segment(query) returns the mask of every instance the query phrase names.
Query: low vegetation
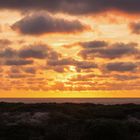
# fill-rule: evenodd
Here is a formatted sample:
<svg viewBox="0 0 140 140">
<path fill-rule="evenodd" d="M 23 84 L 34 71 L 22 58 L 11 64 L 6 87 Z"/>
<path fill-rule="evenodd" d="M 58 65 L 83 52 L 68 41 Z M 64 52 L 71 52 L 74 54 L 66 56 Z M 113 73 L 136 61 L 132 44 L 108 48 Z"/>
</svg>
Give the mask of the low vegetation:
<svg viewBox="0 0 140 140">
<path fill-rule="evenodd" d="M 52 103 L 34 104 L 12 103 L 0 103 L 0 140 L 140 140 L 140 105 L 131 104 L 121 105 L 104 105 L 98 104 L 100 105 L 90 104 L 78 104 L 66 103 L 60 104 Z"/>
</svg>

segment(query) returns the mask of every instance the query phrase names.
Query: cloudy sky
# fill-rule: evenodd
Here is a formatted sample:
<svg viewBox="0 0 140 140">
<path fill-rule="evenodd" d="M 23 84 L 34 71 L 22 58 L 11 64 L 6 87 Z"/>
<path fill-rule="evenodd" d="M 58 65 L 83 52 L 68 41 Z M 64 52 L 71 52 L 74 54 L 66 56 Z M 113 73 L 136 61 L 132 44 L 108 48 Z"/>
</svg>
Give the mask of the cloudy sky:
<svg viewBox="0 0 140 140">
<path fill-rule="evenodd" d="M 140 1 L 136 0 L 50 0 L 26 0 L 22 1 L 18 0 L 0 0 L 0 97 L 140 97 L 140 17 Z"/>
</svg>

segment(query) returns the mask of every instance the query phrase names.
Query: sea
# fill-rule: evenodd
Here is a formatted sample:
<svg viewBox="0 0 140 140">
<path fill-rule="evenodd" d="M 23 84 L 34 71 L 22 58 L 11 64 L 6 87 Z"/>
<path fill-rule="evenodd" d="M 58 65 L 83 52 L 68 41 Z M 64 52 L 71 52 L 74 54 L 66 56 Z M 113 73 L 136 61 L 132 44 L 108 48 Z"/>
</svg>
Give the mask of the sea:
<svg viewBox="0 0 140 140">
<path fill-rule="evenodd" d="M 0 102 L 15 103 L 32 103 L 30 104 L 35 103 L 86 103 L 101 104 L 109 105 L 120 104 L 129 104 L 131 103 L 136 104 L 140 104 L 140 98 L 0 98 Z"/>
</svg>

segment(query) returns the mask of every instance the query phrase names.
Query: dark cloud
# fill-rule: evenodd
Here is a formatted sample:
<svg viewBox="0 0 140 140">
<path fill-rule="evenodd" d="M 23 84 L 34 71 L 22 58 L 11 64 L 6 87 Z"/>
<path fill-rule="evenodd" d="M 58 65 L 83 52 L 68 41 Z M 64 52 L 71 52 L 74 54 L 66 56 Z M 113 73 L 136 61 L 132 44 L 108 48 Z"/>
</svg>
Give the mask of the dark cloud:
<svg viewBox="0 0 140 140">
<path fill-rule="evenodd" d="M 28 65 L 33 64 L 33 60 L 25 60 L 21 59 L 19 60 L 6 60 L 4 64 L 5 65 L 10 66 L 17 65 L 15 66 Z"/>
<path fill-rule="evenodd" d="M 139 13 L 140 11 L 139 4 L 140 6 L 140 1 L 136 0 L 97 0 L 59 0 L 23 0 L 25 1 L 13 0 L 6 0 L 2 1 L 2 0 L 0 2 L 0 8 L 3 9 L 10 9 L 27 10 L 31 10 L 35 9 L 40 10 L 38 9 L 44 10 L 42 9 L 47 10 L 53 12 L 62 12 L 72 14 L 84 14 L 99 13 L 107 11 L 112 10 L 112 9 L 128 13 Z"/>
<path fill-rule="evenodd" d="M 93 63 L 95 62 L 82 61 L 77 61 L 76 64 L 77 68 L 82 69 L 88 69 L 97 68 L 97 64 Z"/>
<path fill-rule="evenodd" d="M 53 66 L 59 65 L 60 66 L 69 65 L 73 65 L 77 62 L 75 60 L 70 58 L 65 58 L 67 59 L 55 60 L 49 60 L 47 63 L 48 65 Z"/>
<path fill-rule="evenodd" d="M 133 34 L 140 34 L 140 22 L 133 22 L 132 24 L 131 22 L 129 26 L 131 31 Z"/>
<path fill-rule="evenodd" d="M 26 73 L 35 74 L 37 70 L 35 69 L 37 68 L 31 67 L 26 67 L 22 69 L 24 70 L 23 71 Z"/>
<path fill-rule="evenodd" d="M 130 62 L 116 62 L 112 63 L 108 63 L 106 66 L 106 69 L 109 71 L 123 72 L 131 72 L 135 70 L 136 70 L 137 66 L 137 64 Z"/>
<path fill-rule="evenodd" d="M 0 39 L 0 46 L 4 46 L 2 47 L 7 46 L 13 44 L 11 43 L 13 42 L 7 39 Z"/>
<path fill-rule="evenodd" d="M 25 78 L 33 77 L 33 75 L 22 74 L 20 73 L 16 73 L 14 74 L 10 74 L 9 73 L 8 78 L 18 79 Z"/>
<path fill-rule="evenodd" d="M 138 57 L 140 52 L 140 50 L 139 50 L 136 48 L 137 44 L 135 43 L 130 43 L 126 44 L 122 43 L 116 43 L 111 45 L 106 43 L 98 42 L 100 43 L 94 43 L 98 45 L 96 47 L 95 45 L 91 47 L 92 46 L 88 47 L 82 44 L 83 50 L 79 52 L 79 55 L 83 57 L 85 59 L 94 59 L 96 57 L 111 59 L 119 58 L 125 56 L 131 56 Z M 100 44 L 102 45 L 99 45 Z"/>
<path fill-rule="evenodd" d="M 43 59 L 47 57 L 48 56 L 48 52 L 49 48 L 46 46 L 38 44 L 39 45 L 36 45 L 24 47 L 21 49 L 20 49 L 18 53 L 19 57 L 24 58 L 32 58 Z"/>
<path fill-rule="evenodd" d="M 71 58 L 65 58 L 67 59 L 56 60 L 52 60 L 48 61 L 48 63 L 46 64 L 53 66 L 60 65 L 58 66 L 63 65 L 61 66 L 68 65 L 74 65 L 79 67 L 80 68 L 94 68 L 98 66 L 95 64 L 96 63 L 85 61 L 81 61 L 75 60 Z"/>
<path fill-rule="evenodd" d="M 135 76 L 129 75 L 114 75 L 114 78 L 117 80 L 123 81 L 134 80 L 139 79 L 140 77 L 136 75 Z"/>
<path fill-rule="evenodd" d="M 59 66 L 57 65 L 51 68 L 52 69 L 57 72 L 59 73 L 63 73 L 66 72 L 66 67 L 62 66 Z M 68 69 L 68 68 L 67 67 L 67 69 Z"/>
<path fill-rule="evenodd" d="M 29 78 L 30 77 L 34 75 L 31 75 L 32 73 L 28 73 L 28 72 L 27 73 L 24 73 L 21 71 L 27 67 L 24 68 L 24 65 L 23 66 L 22 65 L 10 65 L 11 66 L 10 69 L 8 71 L 6 71 L 6 78 L 15 78 L 16 79 L 18 78 L 20 79 L 20 78 L 27 78 L 27 77 Z M 17 86 L 19 84 L 22 84 L 18 81 L 18 83 L 16 83 L 17 81 L 15 82 L 15 81 L 12 81 L 13 84 L 15 84 L 16 83 Z"/>
<path fill-rule="evenodd" d="M 55 51 L 50 47 L 46 45 L 42 44 L 33 44 L 35 45 L 24 46 L 18 50 L 13 49 L 13 48 L 8 47 L 4 48 L 6 47 L 0 49 L 0 58 L 8 59 L 11 58 L 11 59 L 14 58 L 20 58 L 24 59 L 22 58 L 26 59 L 30 58 L 41 59 L 59 59 L 57 58 L 61 57 L 61 55 Z"/>
<path fill-rule="evenodd" d="M 91 49 L 94 48 L 104 47 L 108 46 L 108 43 L 104 41 L 100 41 L 96 40 L 98 41 L 93 41 L 87 42 L 79 43 L 82 47 L 83 45 L 83 48 Z"/>
<path fill-rule="evenodd" d="M 82 31 L 87 27 L 85 27 L 77 20 L 70 21 L 53 17 L 49 15 L 38 14 L 36 15 L 28 16 L 15 23 L 12 27 L 12 29 L 16 30 L 23 34 L 34 35 L 39 35 L 47 33 L 59 33 L 70 33 Z"/>
<path fill-rule="evenodd" d="M 98 65 L 93 62 L 85 61 L 81 61 L 75 60 L 71 58 L 65 58 L 67 59 L 53 60 L 49 60 L 47 63 L 48 67 L 49 66 L 56 71 L 56 70 L 59 71 L 64 72 L 65 70 L 63 69 L 67 68 L 65 69 L 69 69 L 68 66 L 75 66 L 75 67 L 77 71 L 81 71 L 83 69 L 91 69 L 99 67 L 97 66 Z"/>
<path fill-rule="evenodd" d="M 21 72 L 19 68 L 16 66 L 14 66 L 10 68 L 10 72 L 8 72 L 13 74 L 14 73 L 20 73 Z"/>
<path fill-rule="evenodd" d="M 17 51 L 11 48 L 7 48 L 9 47 L 6 48 L 2 48 L 0 51 L 0 58 L 10 58 L 14 57 L 17 53 Z"/>
</svg>

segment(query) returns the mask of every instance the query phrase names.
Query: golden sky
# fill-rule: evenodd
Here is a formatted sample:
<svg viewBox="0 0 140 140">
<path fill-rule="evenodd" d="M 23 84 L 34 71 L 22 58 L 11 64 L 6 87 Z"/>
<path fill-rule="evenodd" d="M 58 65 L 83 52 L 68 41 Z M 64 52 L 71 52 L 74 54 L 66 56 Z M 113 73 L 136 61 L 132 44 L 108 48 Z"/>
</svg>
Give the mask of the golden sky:
<svg viewBox="0 0 140 140">
<path fill-rule="evenodd" d="M 0 97 L 67 97 L 65 98 L 75 97 L 140 97 L 140 17 L 140 11 L 139 7 L 140 3 L 136 0 L 109 0 L 75 0 L 71 1 L 63 0 L 57 1 L 59 0 L 39 0 L 29 0 L 25 1 L 13 0 L 12 4 L 10 0 L 6 0 L 2 2 L 0 0 Z"/>
</svg>

